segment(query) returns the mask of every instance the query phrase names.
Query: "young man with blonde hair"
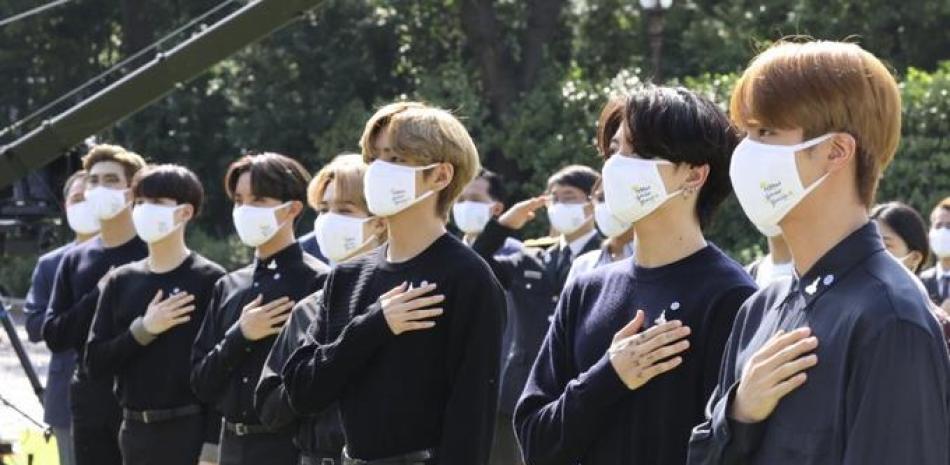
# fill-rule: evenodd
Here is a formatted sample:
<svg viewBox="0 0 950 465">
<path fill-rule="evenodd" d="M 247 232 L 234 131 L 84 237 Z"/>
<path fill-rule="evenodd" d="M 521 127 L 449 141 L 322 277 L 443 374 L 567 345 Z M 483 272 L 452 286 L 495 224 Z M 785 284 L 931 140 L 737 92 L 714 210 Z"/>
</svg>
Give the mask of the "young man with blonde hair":
<svg viewBox="0 0 950 465">
<path fill-rule="evenodd" d="M 85 197 L 100 226 L 99 236 L 73 248 L 64 256 L 58 269 L 42 329 L 43 338 L 52 352 L 75 351 L 79 360 L 83 358 L 87 338 L 99 296 L 99 283 L 110 269 L 145 258 L 148 252 L 146 244 L 136 236 L 131 211 L 132 198 L 130 186 L 134 175 L 147 165 L 142 157 L 119 146 L 102 144 L 94 147 L 83 158 L 83 168 L 87 171 Z M 117 439 L 121 418 L 121 412 L 112 390 L 113 385 L 111 377 L 94 377 L 80 365 L 70 387 L 69 401 L 71 405 L 75 460 L 77 465 L 107 465 L 122 463 Z"/>
<path fill-rule="evenodd" d="M 897 83 L 883 63 L 856 44 L 820 41 L 800 43 L 781 41 L 755 58 L 737 83 L 731 100 L 731 117 L 747 135 L 733 153 L 730 176 L 742 209 L 761 230 L 780 229 L 792 254 L 796 274 L 773 283 L 749 299 L 739 312 L 724 354 L 719 381 L 709 403 L 708 420 L 693 431 L 689 453 L 689 464 L 766 464 L 770 465 L 893 464 L 946 465 L 950 460 L 950 358 L 920 282 L 884 249 L 880 234 L 868 215 L 881 174 L 895 154 L 900 135 L 901 101 Z"/>
<path fill-rule="evenodd" d="M 302 414 L 313 414 L 338 401 L 346 440 L 344 464 L 412 463 L 485 464 L 488 458 L 496 409 L 498 362 L 505 299 L 503 292 L 486 264 L 467 246 L 446 231 L 445 225 L 453 203 L 480 168 L 476 147 L 462 124 L 447 111 L 408 101 L 384 106 L 367 123 L 360 143 L 365 161 L 369 164 L 364 185 L 369 212 L 386 219 L 388 244 L 355 260 L 338 264 L 329 277 L 311 332 L 314 340 L 297 350 L 283 368 L 283 380 L 293 408 Z"/>
</svg>

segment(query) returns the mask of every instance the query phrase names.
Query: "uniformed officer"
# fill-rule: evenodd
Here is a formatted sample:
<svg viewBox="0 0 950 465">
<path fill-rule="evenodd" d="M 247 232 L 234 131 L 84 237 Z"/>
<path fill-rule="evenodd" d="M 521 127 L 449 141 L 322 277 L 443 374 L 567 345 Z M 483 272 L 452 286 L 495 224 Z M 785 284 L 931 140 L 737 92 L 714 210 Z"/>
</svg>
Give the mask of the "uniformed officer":
<svg viewBox="0 0 950 465">
<path fill-rule="evenodd" d="M 524 463 L 512 427 L 513 411 L 549 325 L 554 310 L 574 259 L 585 253 L 599 248 L 602 240 L 594 226 L 593 211 L 590 195 L 600 174 L 587 166 L 573 165 L 562 169 L 549 178 L 545 195 L 519 202 L 497 219 L 490 220 L 473 245 L 473 249 L 487 261 L 510 296 L 509 323 L 511 330 L 511 346 L 502 368 L 499 414 L 496 425 L 496 438 L 491 462 L 499 464 Z M 497 257 L 496 253 L 506 240 L 535 218 L 535 211 L 545 205 L 551 225 L 559 234 L 551 241 L 526 241 L 522 251 L 505 257 Z"/>
</svg>

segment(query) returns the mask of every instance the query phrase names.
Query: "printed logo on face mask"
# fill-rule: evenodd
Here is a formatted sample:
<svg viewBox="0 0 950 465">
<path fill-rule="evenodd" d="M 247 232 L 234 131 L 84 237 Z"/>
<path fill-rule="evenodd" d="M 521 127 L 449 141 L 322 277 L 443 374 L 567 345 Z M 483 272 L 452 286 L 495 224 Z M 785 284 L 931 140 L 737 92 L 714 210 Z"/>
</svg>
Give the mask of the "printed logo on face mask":
<svg viewBox="0 0 950 465">
<path fill-rule="evenodd" d="M 651 185 L 644 185 L 634 184 L 632 187 L 633 193 L 637 201 L 642 205 L 649 204 L 647 203 L 653 202 L 659 198 L 659 196 L 653 189 Z"/>
<path fill-rule="evenodd" d="M 392 200 L 395 204 L 400 205 L 411 200 L 409 193 L 405 189 L 397 188 L 390 189 L 390 193 Z"/>
<path fill-rule="evenodd" d="M 774 182 L 762 182 L 760 186 L 767 202 L 769 202 L 773 207 L 785 202 L 792 197 L 792 192 L 783 189 L 783 185 L 779 180 Z"/>
</svg>

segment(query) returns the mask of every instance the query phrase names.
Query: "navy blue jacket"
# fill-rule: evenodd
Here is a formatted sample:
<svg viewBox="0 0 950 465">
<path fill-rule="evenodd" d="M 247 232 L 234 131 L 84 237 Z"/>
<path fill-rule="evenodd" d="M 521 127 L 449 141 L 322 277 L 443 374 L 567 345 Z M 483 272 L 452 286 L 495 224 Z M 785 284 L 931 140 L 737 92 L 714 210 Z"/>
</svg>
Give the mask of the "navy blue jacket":
<svg viewBox="0 0 950 465">
<path fill-rule="evenodd" d="M 30 342 L 42 342 L 42 325 L 52 292 L 56 272 L 65 253 L 76 244 L 71 242 L 40 256 L 32 276 L 31 286 L 28 292 L 24 308 L 28 335 Z M 47 381 L 43 398 L 44 422 L 55 427 L 68 427 L 72 421 L 69 406 L 69 384 L 77 364 L 75 350 L 68 350 L 63 352 L 53 352 L 50 357 Z"/>
</svg>

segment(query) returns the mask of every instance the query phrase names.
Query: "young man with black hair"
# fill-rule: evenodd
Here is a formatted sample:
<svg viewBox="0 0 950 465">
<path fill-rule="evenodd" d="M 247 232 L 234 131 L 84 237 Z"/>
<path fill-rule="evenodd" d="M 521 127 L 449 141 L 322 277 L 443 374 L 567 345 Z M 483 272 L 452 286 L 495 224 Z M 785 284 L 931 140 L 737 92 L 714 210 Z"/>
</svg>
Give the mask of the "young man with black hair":
<svg viewBox="0 0 950 465">
<path fill-rule="evenodd" d="M 343 463 L 375 465 L 399 463 L 426 464 L 486 464 L 491 444 L 497 393 L 498 360 L 505 302 L 503 292 L 488 267 L 469 247 L 446 231 L 446 223 L 452 204 L 480 167 L 477 150 L 465 127 L 449 112 L 414 102 L 400 102 L 383 107 L 366 124 L 361 141 L 364 161 L 371 163 L 365 175 L 365 195 L 369 211 L 387 222 L 387 244 L 359 258 L 336 265 L 328 279 L 311 328 L 312 340 L 297 350 L 283 367 L 283 381 L 293 409 L 304 415 L 317 414 L 338 401 L 346 440 Z"/>
<path fill-rule="evenodd" d="M 230 165 L 224 179 L 227 194 L 234 202 L 233 218 L 240 240 L 255 249 L 255 262 L 221 278 L 214 287 L 212 298 L 194 346 L 192 361 L 192 387 L 200 399 L 215 406 L 225 419 L 221 434 L 219 461 L 221 465 L 254 464 L 296 465 L 299 453 L 292 441 L 294 433 L 292 427 L 274 431 L 262 424 L 253 406 L 254 395 L 266 358 L 277 335 L 289 317 L 289 312 L 297 301 L 321 288 L 328 269 L 325 264 L 303 252 L 294 237 L 294 221 L 303 211 L 310 174 L 296 161 L 281 154 L 265 153 L 245 156 Z"/>
<path fill-rule="evenodd" d="M 473 249 L 489 263 L 500 282 L 508 292 L 511 304 L 509 309 L 510 347 L 503 360 L 500 394 L 499 416 L 496 421 L 496 441 L 492 457 L 492 464 L 521 463 L 523 459 L 517 445 L 512 423 L 515 404 L 522 391 L 532 365 L 540 347 L 574 259 L 590 251 L 600 249 L 601 238 L 594 226 L 592 190 L 599 178 L 598 173 L 587 166 L 572 165 L 561 169 L 549 178 L 545 195 L 517 203 L 496 220 L 490 220 L 473 245 Z M 526 247 L 511 256 L 497 256 L 498 251 L 506 241 L 535 217 L 535 210 L 547 206 L 549 221 L 559 234 L 558 242 L 546 248 Z"/>
<path fill-rule="evenodd" d="M 124 465 L 194 465 L 198 460 L 204 439 L 205 409 L 192 392 L 189 381 L 191 349 L 215 282 L 226 272 L 219 265 L 188 249 L 185 239 L 186 225 L 198 215 L 204 198 L 202 185 L 194 173 L 179 165 L 159 165 L 145 168 L 133 178 L 132 189 L 134 199 L 133 220 L 137 234 L 149 246 L 148 258 L 118 267 L 110 273 L 103 283 L 85 354 L 86 367 L 91 376 L 112 377 L 124 418 L 118 437 Z"/>
<path fill-rule="evenodd" d="M 51 295 L 56 272 L 63 257 L 70 249 L 95 237 L 99 230 L 99 221 L 90 208 L 90 203 L 84 199 L 85 183 L 87 173 L 81 169 L 69 177 L 63 187 L 63 195 L 67 224 L 75 235 L 74 240 L 41 256 L 34 270 L 24 306 L 28 336 L 31 342 L 42 342 L 42 326 Z M 57 441 L 60 465 L 72 465 L 74 461 L 73 443 L 71 431 L 71 416 L 69 412 L 68 394 L 69 384 L 76 367 L 75 352 L 71 350 L 60 352 L 52 352 L 49 362 L 49 373 L 43 395 L 44 421 L 50 426 Z"/>
<path fill-rule="evenodd" d="M 64 256 L 58 270 L 42 330 L 43 337 L 52 352 L 75 351 L 79 360 L 83 357 L 87 338 L 99 297 L 99 283 L 110 269 L 144 258 L 148 252 L 146 244 L 137 237 L 132 219 L 130 186 L 133 176 L 146 165 L 141 156 L 115 145 L 96 145 L 83 158 L 83 167 L 87 172 L 85 197 L 100 224 L 100 236 L 73 248 Z M 93 377 L 80 365 L 70 388 L 70 400 L 76 465 L 109 465 L 122 463 L 117 439 L 121 420 L 121 411 L 113 394 L 111 377 Z"/>
<path fill-rule="evenodd" d="M 780 41 L 756 57 L 737 82 L 730 103 L 730 117 L 747 135 L 732 155 L 730 178 L 743 211 L 759 229 L 780 228 L 793 258 L 795 276 L 772 284 L 748 300 L 738 314 L 724 355 L 720 377 L 708 408 L 708 420 L 695 428 L 690 442 L 689 463 L 708 465 L 743 464 L 783 465 L 886 464 L 945 465 L 950 462 L 950 359 L 928 297 L 913 274 L 886 251 L 878 229 L 868 216 L 882 172 L 895 156 L 901 132 L 901 102 L 899 86 L 886 65 L 856 44 L 825 41 L 790 42 Z"/>
<path fill-rule="evenodd" d="M 737 310 L 756 287 L 741 266 L 705 239 L 703 231 L 718 206 L 731 192 L 728 176 L 729 158 L 738 138 L 734 127 L 715 103 L 684 88 L 648 87 L 632 92 L 625 104 L 619 151 L 608 159 L 602 171 L 606 205 L 619 220 L 632 223 L 638 240 L 634 256 L 579 275 L 568 284 L 515 412 L 515 426 L 528 464 L 682 464 L 686 460 L 691 428 L 703 419 L 703 407 L 716 382 L 720 361 Z"/>
</svg>

